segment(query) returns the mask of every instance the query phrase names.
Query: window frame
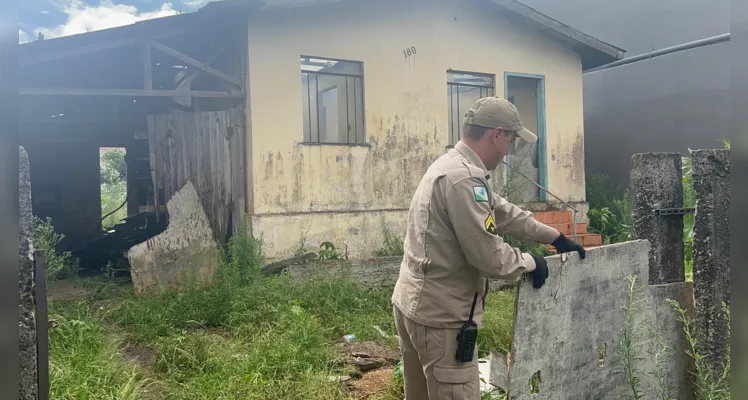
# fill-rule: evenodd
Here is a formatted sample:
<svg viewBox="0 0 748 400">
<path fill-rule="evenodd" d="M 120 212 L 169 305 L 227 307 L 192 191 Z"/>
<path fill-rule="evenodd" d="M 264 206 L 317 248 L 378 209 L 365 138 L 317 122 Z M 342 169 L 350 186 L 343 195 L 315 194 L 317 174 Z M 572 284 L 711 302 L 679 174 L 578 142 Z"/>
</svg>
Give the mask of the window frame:
<svg viewBox="0 0 748 400">
<path fill-rule="evenodd" d="M 305 96 L 309 97 L 308 102 L 309 121 L 302 121 L 309 124 L 309 141 L 304 136 L 300 144 L 312 146 L 334 146 L 357 147 L 371 147 L 367 142 L 365 109 L 365 73 L 363 61 L 302 54 L 299 58 L 303 64 L 303 59 L 316 59 L 328 61 L 357 64 L 361 74 L 356 74 L 332 72 L 307 71 L 300 69 L 302 77 L 306 74 L 308 83 L 311 81 L 311 77 L 315 77 L 316 95 L 315 107 L 317 123 L 316 142 L 313 136 L 311 116 L 311 92 L 309 86 L 305 94 L 302 87 L 302 108 Z M 320 92 L 318 86 L 318 80 L 320 75 L 325 76 L 330 76 L 345 77 L 346 87 L 346 121 L 350 123 L 349 114 L 349 107 L 348 94 L 349 78 L 353 78 L 353 99 L 354 105 L 358 103 L 357 98 L 359 94 L 355 82 L 356 77 L 360 80 L 361 126 L 362 131 L 360 133 L 361 141 L 358 140 L 358 131 L 354 135 L 354 141 L 351 141 L 350 129 L 348 129 L 346 140 L 339 142 L 325 142 L 321 141 L 321 135 L 319 123 L 320 111 L 319 105 L 320 97 Z M 359 124 L 357 110 L 354 106 L 354 126 Z M 340 85 L 335 85 L 339 92 L 340 94 Z"/>
<path fill-rule="evenodd" d="M 484 89 L 488 89 L 489 93 L 485 97 L 496 96 L 496 74 L 452 69 L 447 69 L 448 109 L 448 119 L 449 123 L 448 132 L 448 148 L 454 147 L 460 137 L 460 131 L 462 127 L 462 115 L 459 102 L 459 86 L 477 88 L 480 90 L 479 96 L 481 96 Z M 491 82 L 491 86 L 472 85 L 468 84 L 450 82 L 450 74 L 456 74 L 471 75 L 476 77 L 489 78 Z M 457 104 L 456 117 L 460 119 L 456 126 L 457 132 L 453 132 L 455 116 L 451 115 L 453 111 L 453 103 L 452 98 L 453 94 L 452 87 L 457 87 Z M 473 104 L 465 106 L 466 111 Z"/>
</svg>

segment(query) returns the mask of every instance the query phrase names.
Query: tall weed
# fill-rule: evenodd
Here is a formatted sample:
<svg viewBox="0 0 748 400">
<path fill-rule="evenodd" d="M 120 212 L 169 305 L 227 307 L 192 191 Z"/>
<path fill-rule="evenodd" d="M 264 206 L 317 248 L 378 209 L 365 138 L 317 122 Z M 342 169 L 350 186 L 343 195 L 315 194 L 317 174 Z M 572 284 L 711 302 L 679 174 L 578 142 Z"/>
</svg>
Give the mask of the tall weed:
<svg viewBox="0 0 748 400">
<path fill-rule="evenodd" d="M 46 280 L 51 281 L 57 279 L 63 279 L 72 277 L 76 275 L 79 269 L 77 260 L 74 260 L 70 252 L 65 252 L 59 253 L 56 248 L 65 237 L 65 236 L 56 232 L 50 216 L 45 219 L 34 216 L 32 223 L 32 246 L 36 249 L 45 251 L 45 264 Z"/>
<path fill-rule="evenodd" d="M 694 322 L 688 315 L 687 311 L 681 307 L 678 302 L 669 299 L 668 302 L 678 314 L 678 318 L 683 327 L 683 331 L 688 343 L 689 347 L 685 352 L 694 360 L 694 371 L 691 371 L 694 385 L 696 389 L 696 400 L 730 400 L 730 377 L 731 371 L 729 337 L 725 339 L 728 344 L 725 355 L 726 361 L 724 365 L 720 366 L 711 365 L 704 354 L 699 351 L 699 346 Z M 728 334 L 729 336 L 730 316 L 730 307 L 723 303 L 723 315 L 728 325 Z"/>
</svg>

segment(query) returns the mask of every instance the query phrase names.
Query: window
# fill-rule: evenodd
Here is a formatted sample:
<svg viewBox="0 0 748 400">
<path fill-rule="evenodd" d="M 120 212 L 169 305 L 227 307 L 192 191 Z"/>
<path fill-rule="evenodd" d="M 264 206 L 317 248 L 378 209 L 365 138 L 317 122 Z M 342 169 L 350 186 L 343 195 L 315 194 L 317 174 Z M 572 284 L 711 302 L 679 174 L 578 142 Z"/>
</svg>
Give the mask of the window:
<svg viewBox="0 0 748 400">
<path fill-rule="evenodd" d="M 461 132 L 463 116 L 473 103 L 479 99 L 485 97 L 494 96 L 495 80 L 494 75 L 453 71 L 449 70 L 447 73 L 448 97 L 449 107 L 449 144 L 453 145 L 459 140 Z"/>
<path fill-rule="evenodd" d="M 304 142 L 308 143 L 357 145 L 365 143 L 363 105 L 363 63 L 302 56 L 301 61 L 302 92 L 304 133 Z"/>
</svg>

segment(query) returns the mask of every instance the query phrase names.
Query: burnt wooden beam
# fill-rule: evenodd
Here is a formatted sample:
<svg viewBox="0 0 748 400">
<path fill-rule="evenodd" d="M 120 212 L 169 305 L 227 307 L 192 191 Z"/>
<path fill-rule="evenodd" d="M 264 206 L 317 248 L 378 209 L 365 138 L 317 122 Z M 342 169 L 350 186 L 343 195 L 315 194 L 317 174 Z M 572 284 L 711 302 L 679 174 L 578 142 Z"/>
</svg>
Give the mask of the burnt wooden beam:
<svg viewBox="0 0 748 400">
<path fill-rule="evenodd" d="M 69 88 L 21 88 L 18 93 L 23 96 L 120 96 L 143 97 L 185 97 L 243 99 L 244 93 L 233 93 L 214 91 L 192 91 L 140 89 L 91 89 Z"/>
<path fill-rule="evenodd" d="M 46 53 L 26 58 L 22 58 L 20 61 L 20 66 L 25 66 L 52 61 L 65 58 L 70 58 L 90 53 L 102 51 L 136 44 L 139 40 L 130 38 L 131 39 L 121 39 L 102 42 L 79 47 Z"/>
<path fill-rule="evenodd" d="M 230 83 L 241 89 L 243 88 L 242 82 L 238 79 L 205 64 L 180 52 L 153 40 L 148 40 L 147 43 L 158 50 L 193 66 L 203 71 Z"/>
<path fill-rule="evenodd" d="M 261 269 L 261 273 L 264 275 L 278 274 L 285 268 L 292 265 L 308 262 L 313 260 L 317 258 L 317 255 L 312 252 L 304 255 L 283 260 L 272 263 L 265 266 Z"/>
<path fill-rule="evenodd" d="M 188 71 L 182 70 L 175 77 L 175 83 L 177 90 L 187 88 L 189 88 L 191 84 L 199 75 L 202 70 L 194 71 L 187 75 Z M 203 65 L 210 66 L 217 59 L 229 49 L 231 45 L 235 43 L 235 39 L 229 39 L 221 44 L 211 56 L 203 62 Z"/>
<path fill-rule="evenodd" d="M 183 70 L 176 74 L 174 80 L 175 90 L 188 90 L 191 88 L 191 84 L 199 77 L 202 70 L 199 69 L 188 74 L 187 70 Z M 233 40 L 229 39 L 221 44 L 217 50 L 207 59 L 205 60 L 203 64 L 209 66 L 229 48 Z M 192 98 L 174 98 L 174 104 L 184 108 L 192 108 Z"/>
</svg>

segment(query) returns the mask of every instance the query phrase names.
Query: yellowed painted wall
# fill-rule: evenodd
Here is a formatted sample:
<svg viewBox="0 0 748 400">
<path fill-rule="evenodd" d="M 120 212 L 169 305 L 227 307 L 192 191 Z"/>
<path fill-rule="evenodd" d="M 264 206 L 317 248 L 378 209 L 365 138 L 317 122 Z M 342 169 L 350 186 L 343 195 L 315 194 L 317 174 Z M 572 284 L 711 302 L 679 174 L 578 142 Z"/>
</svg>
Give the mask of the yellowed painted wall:
<svg viewBox="0 0 748 400">
<path fill-rule="evenodd" d="M 474 1 L 426 0 L 357 0 L 312 7 L 265 11 L 251 17 L 249 25 L 250 111 L 252 141 L 248 141 L 248 164 L 254 169 L 247 177 L 255 198 L 249 204 L 255 235 L 263 234 L 269 257 L 292 254 L 306 230 L 307 245 L 313 249 L 326 239 L 348 249 L 350 257 L 368 256 L 381 245 L 380 218 L 388 220 L 398 232 L 404 231 L 405 213 L 420 177 L 432 161 L 444 152 L 448 141 L 448 108 L 446 70 L 452 69 L 496 74 L 496 93 L 502 95 L 504 71 L 546 75 L 549 188 L 564 199 L 584 200 L 584 178 L 582 136 L 582 78 L 580 57 L 568 47 L 506 19 L 491 8 Z M 368 147 L 302 145 L 303 133 L 302 87 L 299 56 L 304 55 L 362 61 L 364 65 L 366 140 Z M 402 50 L 415 46 L 416 54 L 406 59 Z"/>
</svg>

